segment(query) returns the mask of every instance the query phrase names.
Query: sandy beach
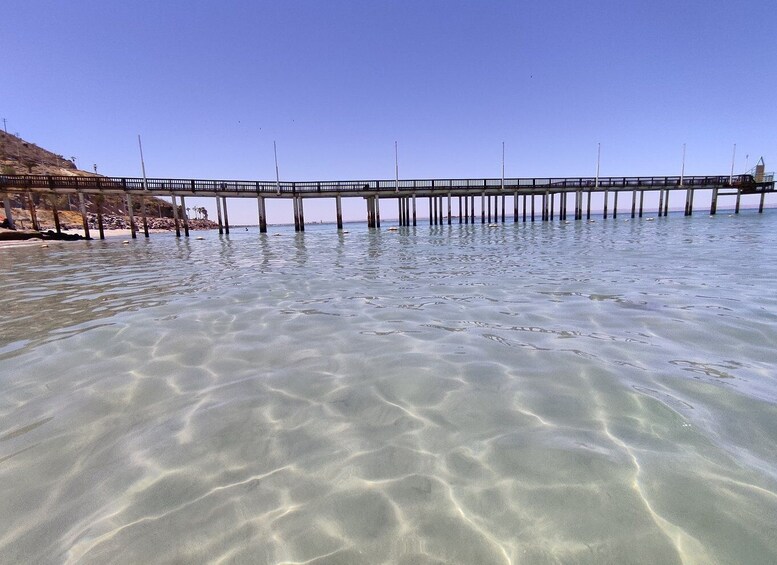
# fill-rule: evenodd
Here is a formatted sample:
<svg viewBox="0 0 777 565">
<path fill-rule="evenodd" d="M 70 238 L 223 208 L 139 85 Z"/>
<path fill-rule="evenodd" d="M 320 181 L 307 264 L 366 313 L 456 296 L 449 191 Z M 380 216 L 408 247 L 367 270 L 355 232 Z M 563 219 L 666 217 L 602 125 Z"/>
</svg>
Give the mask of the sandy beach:
<svg viewBox="0 0 777 565">
<path fill-rule="evenodd" d="M 75 243 L 82 240 L 75 240 L 71 241 L 65 240 L 54 240 L 44 239 L 37 237 L 33 237 L 28 239 L 8 240 L 0 240 L 0 248 L 5 247 L 31 246 L 38 245 L 48 245 L 51 243 Z M 131 239 L 131 230 L 127 229 L 104 229 L 105 240 L 110 241 Z M 62 234 L 77 235 L 84 237 L 85 233 L 83 229 L 73 229 L 69 230 L 62 230 Z M 93 240 L 99 240 L 99 231 L 95 230 L 90 230 L 90 235 Z M 150 233 L 163 233 L 169 230 L 149 230 Z M 142 237 L 142 229 L 137 236 Z"/>
</svg>

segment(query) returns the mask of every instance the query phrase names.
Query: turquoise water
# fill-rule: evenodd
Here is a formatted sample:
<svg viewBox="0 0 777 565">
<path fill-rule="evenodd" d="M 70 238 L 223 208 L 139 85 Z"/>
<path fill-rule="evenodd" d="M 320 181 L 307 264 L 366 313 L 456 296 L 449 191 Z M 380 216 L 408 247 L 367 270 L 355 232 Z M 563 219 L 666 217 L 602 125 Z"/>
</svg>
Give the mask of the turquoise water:
<svg viewBox="0 0 777 565">
<path fill-rule="evenodd" d="M 121 239 L 0 249 L 0 557 L 1 563 L 449 563 L 478 564 L 613 563 L 777 563 L 777 292 L 777 212 L 625 220 L 401 228 L 395 232 L 352 225 L 341 235 L 331 226 L 312 226 L 304 235 L 282 228 L 177 240 L 166 233 L 122 245 Z"/>
</svg>

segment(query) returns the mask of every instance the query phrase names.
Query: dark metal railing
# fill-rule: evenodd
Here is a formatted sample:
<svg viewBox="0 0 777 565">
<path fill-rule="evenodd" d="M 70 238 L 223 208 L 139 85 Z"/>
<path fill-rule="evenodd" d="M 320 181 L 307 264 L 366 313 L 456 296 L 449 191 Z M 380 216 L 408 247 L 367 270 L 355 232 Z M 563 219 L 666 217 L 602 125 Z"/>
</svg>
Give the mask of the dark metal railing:
<svg viewBox="0 0 777 565">
<path fill-rule="evenodd" d="M 671 176 L 623 177 L 514 178 L 462 179 L 372 180 L 346 181 L 313 181 L 291 182 L 228 180 L 172 179 L 125 177 L 90 177 L 30 175 L 0 175 L 0 190 L 11 191 L 42 189 L 70 191 L 103 192 L 141 192 L 145 190 L 156 193 L 196 194 L 200 193 L 240 195 L 304 195 L 346 193 L 436 192 L 461 191 L 477 193 L 496 190 L 534 192 L 547 190 L 554 191 L 601 191 L 611 189 L 712 188 L 740 188 L 744 190 L 774 189 L 773 176 L 769 181 L 757 183 L 751 174 L 738 175 L 698 176 Z"/>
</svg>

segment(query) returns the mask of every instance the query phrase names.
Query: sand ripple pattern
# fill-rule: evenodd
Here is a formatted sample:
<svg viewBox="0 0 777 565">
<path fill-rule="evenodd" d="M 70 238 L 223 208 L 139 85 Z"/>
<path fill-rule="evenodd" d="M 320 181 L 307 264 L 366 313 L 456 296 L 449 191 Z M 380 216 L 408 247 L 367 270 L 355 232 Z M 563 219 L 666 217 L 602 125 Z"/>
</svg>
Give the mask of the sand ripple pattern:
<svg viewBox="0 0 777 565">
<path fill-rule="evenodd" d="M 279 237 L 252 232 L 185 242 L 161 235 L 123 247 L 115 242 L 0 250 L 0 259 L 14 262 L 18 276 L 0 283 L 0 563 L 519 564 L 600 563 L 777 563 L 777 401 L 777 326 L 775 214 L 756 216 L 560 224 L 403 228 L 394 234 L 355 227 L 340 235 L 327 225 L 296 235 L 284 227 Z"/>
</svg>

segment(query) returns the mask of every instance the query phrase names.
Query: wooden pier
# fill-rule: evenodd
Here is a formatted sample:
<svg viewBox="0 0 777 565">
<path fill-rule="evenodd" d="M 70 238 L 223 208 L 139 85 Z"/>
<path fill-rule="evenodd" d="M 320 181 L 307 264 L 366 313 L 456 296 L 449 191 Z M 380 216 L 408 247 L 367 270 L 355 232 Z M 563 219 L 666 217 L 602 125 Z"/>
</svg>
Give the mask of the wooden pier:
<svg viewBox="0 0 777 565">
<path fill-rule="evenodd" d="M 4 193 L 5 213 L 12 223 L 9 193 L 35 193 L 47 195 L 78 194 L 85 234 L 89 238 L 85 196 L 96 197 L 98 220 L 101 220 L 100 195 L 123 195 L 126 199 L 133 239 L 138 231 L 131 201 L 152 196 L 164 196 L 172 199 L 176 233 L 180 238 L 182 223 L 185 237 L 189 235 L 185 197 L 215 197 L 220 233 L 229 233 L 227 198 L 256 198 L 259 232 L 267 232 L 266 199 L 292 199 L 295 230 L 304 232 L 304 201 L 317 198 L 334 198 L 337 229 L 343 229 L 342 198 L 363 198 L 366 203 L 366 217 L 369 228 L 380 228 L 381 203 L 391 200 L 396 203 L 400 226 L 418 225 L 417 199 L 428 199 L 429 225 L 482 223 L 505 222 L 510 215 L 514 222 L 591 219 L 591 198 L 594 193 L 603 195 L 602 218 L 626 213 L 633 217 L 643 217 L 645 192 L 658 192 L 658 216 L 666 216 L 670 209 L 670 195 L 677 206 L 679 196 L 683 195 L 685 216 L 694 213 L 694 194 L 700 190 L 710 190 L 712 194 L 709 213 L 715 215 L 721 197 L 735 197 L 735 212 L 739 213 L 742 195 L 760 196 L 759 212 L 763 211 L 765 195 L 776 191 L 773 175 L 757 171 L 755 175 L 690 176 L 447 179 L 277 182 L 260 181 L 23 175 L 0 175 L 0 193 Z M 144 234 L 148 237 L 145 206 L 141 206 Z M 179 218 L 177 201 L 179 197 L 183 217 Z M 627 199 L 627 209 L 621 205 Z"/>
</svg>

